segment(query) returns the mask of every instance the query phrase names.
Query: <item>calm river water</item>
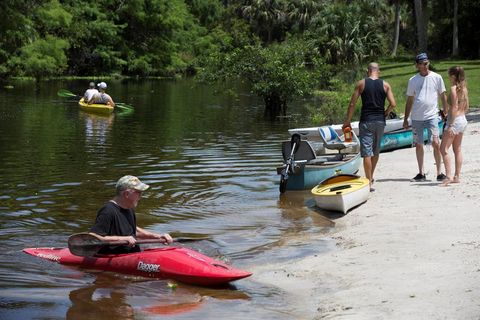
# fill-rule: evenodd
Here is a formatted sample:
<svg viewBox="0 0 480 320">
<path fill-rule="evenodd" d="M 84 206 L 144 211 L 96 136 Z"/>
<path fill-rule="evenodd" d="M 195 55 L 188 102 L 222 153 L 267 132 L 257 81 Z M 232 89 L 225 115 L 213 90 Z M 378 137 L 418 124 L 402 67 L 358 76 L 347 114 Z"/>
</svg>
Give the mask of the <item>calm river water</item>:
<svg viewBox="0 0 480 320">
<path fill-rule="evenodd" d="M 245 93 L 235 98 L 213 95 L 210 87 L 198 86 L 192 81 L 158 81 L 108 81 L 108 91 L 116 101 L 134 105 L 135 111 L 130 114 L 114 114 L 108 117 L 88 114 L 78 109 L 77 100 L 57 97 L 57 91 L 64 88 L 81 95 L 89 81 L 83 81 L 13 82 L 13 88 L 0 88 L 0 250 L 0 319 L 155 319 L 168 317 L 178 319 L 283 319 L 311 318 L 307 311 L 290 304 L 288 294 L 275 287 L 257 282 L 254 275 L 227 288 L 208 289 L 179 284 L 175 290 L 168 286 L 168 281 L 146 279 L 105 272 L 93 272 L 60 265 L 24 254 L 21 249 L 28 247 L 64 247 L 69 234 L 87 231 L 93 222 L 98 208 L 113 195 L 115 180 L 126 174 L 136 175 L 151 186 L 137 207 L 138 224 L 146 229 L 178 235 L 205 235 L 213 239 L 192 244 L 195 249 L 228 261 L 237 267 L 255 272 L 256 266 L 270 262 L 285 263 L 303 256 L 332 249 L 332 244 L 321 237 L 329 227 L 314 209 L 308 192 L 288 192 L 280 198 L 275 167 L 281 163 L 280 142 L 288 137 L 287 128 L 312 125 L 299 108 L 291 107 L 290 114 L 297 114 L 294 118 L 272 121 L 264 119 L 262 101 Z"/>
</svg>

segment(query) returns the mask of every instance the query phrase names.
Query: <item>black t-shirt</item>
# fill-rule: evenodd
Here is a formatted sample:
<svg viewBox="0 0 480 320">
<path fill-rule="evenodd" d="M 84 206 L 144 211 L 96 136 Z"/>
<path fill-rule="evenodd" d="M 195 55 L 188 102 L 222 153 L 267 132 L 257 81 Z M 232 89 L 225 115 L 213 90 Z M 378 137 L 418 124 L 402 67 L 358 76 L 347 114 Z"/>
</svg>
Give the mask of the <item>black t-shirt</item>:
<svg viewBox="0 0 480 320">
<path fill-rule="evenodd" d="M 362 102 L 362 106 L 360 120 L 362 122 L 376 121 L 385 122 L 385 104 L 386 94 L 383 83 L 383 79 L 376 79 L 374 80 L 367 77 L 365 80 L 365 87 L 361 95 Z"/>
<path fill-rule="evenodd" d="M 133 209 L 125 209 L 110 201 L 109 201 L 98 211 L 95 224 L 89 231 L 104 236 L 136 236 L 136 217 Z M 138 245 L 132 248 L 127 246 L 119 246 L 111 247 L 106 246 L 99 251 L 100 254 L 134 252 L 139 251 Z"/>
</svg>

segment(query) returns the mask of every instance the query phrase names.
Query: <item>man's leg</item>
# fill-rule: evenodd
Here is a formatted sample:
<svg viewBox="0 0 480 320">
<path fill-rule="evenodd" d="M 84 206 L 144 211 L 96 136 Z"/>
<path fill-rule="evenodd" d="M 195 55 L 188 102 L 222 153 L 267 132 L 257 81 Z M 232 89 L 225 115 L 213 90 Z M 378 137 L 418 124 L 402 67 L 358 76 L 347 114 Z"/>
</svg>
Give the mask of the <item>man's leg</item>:
<svg viewBox="0 0 480 320">
<path fill-rule="evenodd" d="M 424 170 L 424 128 L 425 124 L 424 121 L 412 121 L 412 126 L 413 142 L 415 145 L 416 156 L 419 174 L 421 175 L 425 175 Z"/>
<path fill-rule="evenodd" d="M 442 156 L 440 150 L 440 146 L 438 137 L 433 137 L 432 145 L 433 151 L 436 167 L 437 176 L 441 174 L 442 172 L 441 168 L 442 160 Z"/>
<path fill-rule="evenodd" d="M 375 169 L 379 159 L 379 155 L 374 155 L 376 156 L 371 157 L 371 183 L 373 183 Z"/>
<path fill-rule="evenodd" d="M 424 147 L 422 143 L 416 143 L 416 155 L 419 172 L 421 174 L 425 174 L 424 171 L 423 165 L 424 161 Z"/>
<path fill-rule="evenodd" d="M 372 157 L 364 157 L 363 160 L 364 170 L 366 178 L 369 179 L 370 183 L 371 186 L 372 182 Z"/>
</svg>

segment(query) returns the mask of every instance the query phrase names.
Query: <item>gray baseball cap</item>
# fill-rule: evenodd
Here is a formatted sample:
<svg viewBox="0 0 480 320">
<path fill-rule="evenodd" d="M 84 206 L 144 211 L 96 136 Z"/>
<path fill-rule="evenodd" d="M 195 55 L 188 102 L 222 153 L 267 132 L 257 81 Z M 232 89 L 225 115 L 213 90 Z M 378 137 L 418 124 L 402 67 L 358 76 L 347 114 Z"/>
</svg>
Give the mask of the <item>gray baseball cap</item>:
<svg viewBox="0 0 480 320">
<path fill-rule="evenodd" d="M 122 177 L 117 181 L 116 185 L 116 189 L 117 191 L 121 191 L 129 189 L 132 189 L 140 191 L 146 191 L 149 187 L 150 186 L 140 181 L 138 177 L 130 175 L 127 175 Z"/>
</svg>

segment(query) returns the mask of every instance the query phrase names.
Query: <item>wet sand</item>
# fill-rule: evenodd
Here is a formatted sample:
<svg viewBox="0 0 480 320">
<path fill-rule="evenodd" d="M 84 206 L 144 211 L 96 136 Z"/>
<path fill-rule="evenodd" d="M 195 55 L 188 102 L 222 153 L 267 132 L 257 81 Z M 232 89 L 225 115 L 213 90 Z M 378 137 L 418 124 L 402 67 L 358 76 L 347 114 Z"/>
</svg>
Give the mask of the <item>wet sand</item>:
<svg viewBox="0 0 480 320">
<path fill-rule="evenodd" d="M 305 319 L 479 319 L 480 314 L 480 111 L 468 114 L 469 123 L 463 139 L 464 161 L 460 184 L 443 187 L 437 182 L 433 155 L 430 147 L 425 148 L 425 167 L 428 181 L 416 183 L 409 180 L 418 173 L 414 147 L 381 154 L 375 175 L 375 192 L 371 193 L 369 200 L 346 215 L 335 220 L 335 227 L 327 234 L 318 236 L 333 238 L 337 244 L 337 249 L 293 261 L 263 265 L 253 270 L 257 281 L 277 286 L 291 295 Z"/>
</svg>

